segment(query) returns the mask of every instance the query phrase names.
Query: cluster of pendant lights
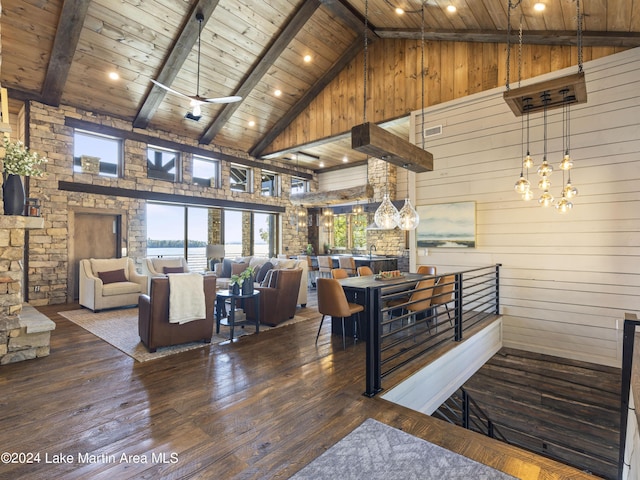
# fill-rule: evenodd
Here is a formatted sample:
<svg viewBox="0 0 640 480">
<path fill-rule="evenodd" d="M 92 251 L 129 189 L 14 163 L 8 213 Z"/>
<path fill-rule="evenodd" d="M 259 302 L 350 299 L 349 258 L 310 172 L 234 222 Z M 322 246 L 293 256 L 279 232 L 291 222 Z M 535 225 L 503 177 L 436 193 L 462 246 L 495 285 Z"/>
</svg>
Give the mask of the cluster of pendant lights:
<svg viewBox="0 0 640 480">
<path fill-rule="evenodd" d="M 419 215 L 413 207 L 408 196 L 408 181 L 407 183 L 407 196 L 404 204 L 399 212 L 391 201 L 388 192 L 385 192 L 381 203 L 374 215 L 374 221 L 377 227 L 383 229 L 392 229 L 397 227 L 401 230 L 408 231 L 416 229 L 419 223 Z M 407 177 L 408 179 L 408 170 Z"/>
<path fill-rule="evenodd" d="M 551 187 L 550 177 L 554 169 L 547 159 L 547 106 L 550 96 L 549 92 L 541 92 L 541 101 L 544 106 L 543 113 L 543 159 L 536 171 L 539 177 L 538 188 L 541 192 L 537 200 L 540 206 L 545 207 L 554 206 L 557 211 L 562 214 L 568 213 L 573 207 L 571 200 L 578 194 L 577 188 L 572 185 L 570 173 L 573 165 L 570 155 L 570 104 L 576 99 L 568 94 L 568 89 L 558 92 L 563 95 L 562 115 L 563 135 L 563 149 L 564 155 L 559 165 L 562 175 L 562 187 L 560 199 L 556 201 L 550 191 Z M 523 98 L 524 110 L 526 110 L 526 145 L 527 153 L 523 160 L 520 177 L 515 184 L 515 191 L 526 201 L 532 200 L 535 196 L 529 178 L 529 172 L 535 166 L 529 150 L 529 111 L 531 98 Z M 567 177 L 565 184 L 565 173 Z"/>
</svg>

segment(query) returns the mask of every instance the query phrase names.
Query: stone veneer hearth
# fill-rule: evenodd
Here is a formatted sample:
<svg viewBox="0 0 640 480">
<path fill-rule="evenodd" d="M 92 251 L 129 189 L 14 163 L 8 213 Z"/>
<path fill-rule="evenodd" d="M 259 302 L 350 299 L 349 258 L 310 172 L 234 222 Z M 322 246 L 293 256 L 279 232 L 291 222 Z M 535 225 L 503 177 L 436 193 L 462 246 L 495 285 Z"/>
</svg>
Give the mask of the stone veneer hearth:
<svg viewBox="0 0 640 480">
<path fill-rule="evenodd" d="M 23 305 L 24 261 L 25 230 L 43 228 L 44 222 L 42 217 L 0 216 L 0 365 L 46 356 L 50 354 L 50 331 L 55 329 L 55 323 L 29 305 Z"/>
</svg>

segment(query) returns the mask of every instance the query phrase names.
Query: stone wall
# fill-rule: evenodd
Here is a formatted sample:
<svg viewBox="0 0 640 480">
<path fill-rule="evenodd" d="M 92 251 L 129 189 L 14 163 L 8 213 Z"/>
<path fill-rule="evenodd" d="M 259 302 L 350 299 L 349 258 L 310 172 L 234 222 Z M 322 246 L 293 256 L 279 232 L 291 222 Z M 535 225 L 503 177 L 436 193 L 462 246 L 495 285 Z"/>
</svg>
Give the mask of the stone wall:
<svg viewBox="0 0 640 480">
<path fill-rule="evenodd" d="M 54 107 L 31 101 L 29 118 L 30 148 L 48 157 L 50 162 L 46 165 L 46 178 L 31 180 L 29 196 L 41 199 L 44 230 L 29 238 L 29 303 L 36 305 L 54 304 L 66 302 L 72 289 L 68 284 L 70 275 L 69 254 L 74 212 L 87 210 L 119 212 L 126 218 L 121 239 L 128 255 L 140 264 L 146 253 L 146 201 L 123 197 L 63 191 L 57 189 L 60 181 L 161 193 L 201 197 L 223 200 L 289 207 L 290 177 L 281 174 L 281 189 L 283 193 L 280 197 L 261 197 L 259 170 L 254 173 L 253 193 L 231 192 L 229 182 L 230 163 L 223 161 L 221 165 L 221 189 L 191 184 L 192 154 L 183 153 L 183 181 L 174 183 L 147 178 L 146 143 L 130 140 L 124 140 L 124 166 L 122 178 L 112 178 L 93 174 L 73 172 L 73 129 L 65 125 L 65 117 L 77 119 L 126 131 L 132 131 L 193 147 L 210 149 L 213 158 L 217 152 L 252 161 L 246 153 L 219 146 L 202 147 L 195 139 L 183 138 L 169 132 L 133 129 L 129 122 L 64 106 Z M 306 235 L 295 232 L 284 219 L 281 242 L 297 252 L 306 247 Z M 265 161 L 265 169 L 272 165 L 286 166 L 274 161 Z M 214 225 L 217 220 L 211 215 L 209 224 Z M 220 233 L 218 221 L 218 230 L 211 233 L 212 238 Z M 317 189 L 317 182 L 313 182 L 312 189 Z M 34 293 L 35 285 L 41 289 Z"/>
</svg>

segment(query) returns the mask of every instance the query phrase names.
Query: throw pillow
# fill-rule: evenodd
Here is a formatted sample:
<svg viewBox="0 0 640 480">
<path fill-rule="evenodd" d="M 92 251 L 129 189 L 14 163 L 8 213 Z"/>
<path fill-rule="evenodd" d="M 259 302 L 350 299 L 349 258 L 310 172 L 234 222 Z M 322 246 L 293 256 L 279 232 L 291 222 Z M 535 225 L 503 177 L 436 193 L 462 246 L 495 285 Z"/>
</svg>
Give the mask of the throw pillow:
<svg viewBox="0 0 640 480">
<path fill-rule="evenodd" d="M 260 268 L 256 274 L 256 279 L 254 280 L 258 283 L 262 284 L 262 283 L 265 278 L 267 274 L 273 267 L 272 263 L 270 262 L 265 262 Z"/>
<path fill-rule="evenodd" d="M 103 284 L 106 284 L 122 282 L 126 282 L 128 281 L 125 275 L 124 269 L 119 269 L 119 270 L 99 272 L 97 273 L 98 277 L 102 280 Z"/>
<path fill-rule="evenodd" d="M 232 263 L 231 266 L 231 275 L 238 275 L 243 272 L 248 268 L 249 264 L 250 263 L 246 263 L 242 262 L 244 263 Z"/>
<path fill-rule="evenodd" d="M 222 278 L 230 278 L 232 274 L 231 272 L 231 268 L 232 262 L 230 259 L 224 259 L 223 262 Z"/>
<path fill-rule="evenodd" d="M 164 268 L 163 266 L 163 272 L 164 274 L 175 273 L 184 273 L 184 268 L 182 267 L 169 267 L 165 266 Z"/>
<path fill-rule="evenodd" d="M 270 269 L 266 272 L 265 276 L 260 284 L 261 287 L 269 287 L 270 285 L 271 279 L 274 274 L 275 270 L 274 269 Z"/>
</svg>

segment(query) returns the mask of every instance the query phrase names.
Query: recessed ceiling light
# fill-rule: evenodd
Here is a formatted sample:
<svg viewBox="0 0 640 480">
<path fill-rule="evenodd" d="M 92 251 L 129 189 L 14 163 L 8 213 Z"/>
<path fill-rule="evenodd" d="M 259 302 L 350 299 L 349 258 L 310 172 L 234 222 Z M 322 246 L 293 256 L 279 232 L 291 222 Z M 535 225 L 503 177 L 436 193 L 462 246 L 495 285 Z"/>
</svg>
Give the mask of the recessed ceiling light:
<svg viewBox="0 0 640 480">
<path fill-rule="evenodd" d="M 250 120 L 248 123 L 249 127 L 254 127 L 256 123 L 255 122 L 254 120 Z"/>
<path fill-rule="evenodd" d="M 320 161 L 322 162 L 319 162 L 319 167 L 322 168 L 324 167 L 324 162 Z"/>
<path fill-rule="evenodd" d="M 304 56 L 304 62 L 308 63 L 311 62 L 312 58 L 311 55 L 308 54 Z"/>
<path fill-rule="evenodd" d="M 453 13 L 456 12 L 457 9 L 456 8 L 454 5 L 451 4 L 446 7 L 446 8 L 449 13 Z"/>
<path fill-rule="evenodd" d="M 348 161 L 348 157 L 345 155 L 342 160 L 344 162 L 342 163 L 347 163 Z"/>
<path fill-rule="evenodd" d="M 534 10 L 539 12 L 544 11 L 546 7 L 544 3 L 539 2 L 535 4 L 534 5 Z"/>
<path fill-rule="evenodd" d="M 109 78 L 112 80 L 117 80 L 121 77 L 119 75 L 116 71 L 112 71 L 108 73 Z"/>
<path fill-rule="evenodd" d="M 274 95 L 277 97 L 281 96 L 282 92 L 281 90 L 277 89 L 274 91 Z"/>
<path fill-rule="evenodd" d="M 403 15 L 405 12 L 402 8 L 398 7 L 396 8 L 395 9 L 396 14 L 401 15 Z"/>
</svg>

